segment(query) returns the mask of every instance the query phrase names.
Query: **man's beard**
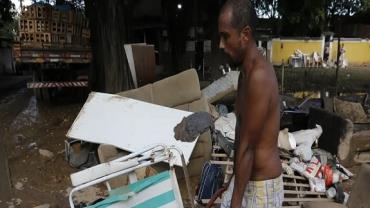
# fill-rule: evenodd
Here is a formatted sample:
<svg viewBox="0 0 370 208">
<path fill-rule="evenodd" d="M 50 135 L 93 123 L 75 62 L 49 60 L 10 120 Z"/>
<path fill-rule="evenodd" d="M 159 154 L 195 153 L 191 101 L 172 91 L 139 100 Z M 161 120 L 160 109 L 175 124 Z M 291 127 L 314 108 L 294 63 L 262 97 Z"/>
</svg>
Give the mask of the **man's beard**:
<svg viewBox="0 0 370 208">
<path fill-rule="evenodd" d="M 235 68 L 240 66 L 242 63 L 243 62 L 239 60 L 235 60 L 232 58 L 231 57 L 229 54 L 225 53 L 226 57 L 226 62 L 228 63 L 231 68 Z"/>
</svg>

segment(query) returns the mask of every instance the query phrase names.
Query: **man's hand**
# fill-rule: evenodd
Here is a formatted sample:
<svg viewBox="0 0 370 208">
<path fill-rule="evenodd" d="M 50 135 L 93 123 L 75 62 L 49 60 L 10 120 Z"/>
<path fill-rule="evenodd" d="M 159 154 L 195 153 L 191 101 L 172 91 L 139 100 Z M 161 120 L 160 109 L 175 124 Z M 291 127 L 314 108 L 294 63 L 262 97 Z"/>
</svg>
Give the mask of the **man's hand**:
<svg viewBox="0 0 370 208">
<path fill-rule="evenodd" d="M 241 208 L 242 206 L 242 204 L 243 198 L 238 198 L 240 197 L 236 195 L 235 192 L 233 192 L 232 199 L 231 203 L 230 208 Z"/>
</svg>

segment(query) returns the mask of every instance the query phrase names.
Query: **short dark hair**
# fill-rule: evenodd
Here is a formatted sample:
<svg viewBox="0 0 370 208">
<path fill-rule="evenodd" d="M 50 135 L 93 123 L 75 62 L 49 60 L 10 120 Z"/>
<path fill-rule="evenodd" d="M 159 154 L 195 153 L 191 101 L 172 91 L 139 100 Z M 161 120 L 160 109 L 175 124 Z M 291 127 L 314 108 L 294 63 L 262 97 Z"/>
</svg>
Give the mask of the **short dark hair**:
<svg viewBox="0 0 370 208">
<path fill-rule="evenodd" d="M 257 18 L 256 13 L 254 6 L 254 4 L 249 0 L 227 0 L 223 7 L 222 11 L 223 10 L 227 8 L 232 10 L 232 14 L 231 25 L 235 28 L 240 30 L 247 26 L 247 25 L 251 27 L 251 28 L 253 32 L 256 26 L 256 22 Z"/>
</svg>

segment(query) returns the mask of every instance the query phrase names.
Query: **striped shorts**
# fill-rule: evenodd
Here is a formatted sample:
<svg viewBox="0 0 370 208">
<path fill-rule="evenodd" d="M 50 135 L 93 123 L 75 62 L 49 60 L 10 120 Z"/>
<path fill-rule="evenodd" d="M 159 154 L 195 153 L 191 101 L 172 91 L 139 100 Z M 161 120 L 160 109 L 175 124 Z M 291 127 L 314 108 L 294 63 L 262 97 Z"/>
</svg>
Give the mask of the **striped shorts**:
<svg viewBox="0 0 370 208">
<path fill-rule="evenodd" d="M 283 197 L 284 199 L 283 180 L 282 175 L 276 178 L 268 180 L 260 181 L 249 181 L 245 191 L 242 203 L 242 208 L 278 208 L 282 207 Z M 224 192 L 222 200 L 221 208 L 230 208 L 231 198 L 232 200 L 232 195 L 234 187 L 234 177 L 233 177 L 227 190 Z"/>
</svg>

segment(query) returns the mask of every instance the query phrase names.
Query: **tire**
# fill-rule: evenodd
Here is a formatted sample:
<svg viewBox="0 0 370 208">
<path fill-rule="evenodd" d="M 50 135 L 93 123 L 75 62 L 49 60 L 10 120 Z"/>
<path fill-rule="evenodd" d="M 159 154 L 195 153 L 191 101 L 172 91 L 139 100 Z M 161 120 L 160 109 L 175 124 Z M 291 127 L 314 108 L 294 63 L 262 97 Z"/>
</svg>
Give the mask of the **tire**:
<svg viewBox="0 0 370 208">
<path fill-rule="evenodd" d="M 38 70 L 33 69 L 32 72 L 32 81 L 35 82 L 41 81 L 40 80 Z M 32 89 L 37 100 L 42 100 L 42 93 L 40 88 L 35 88 L 37 89 Z"/>
<path fill-rule="evenodd" d="M 48 88 L 35 88 L 37 89 L 33 89 L 34 93 L 35 96 L 38 101 L 47 101 L 47 102 L 51 100 L 50 91 L 50 89 Z M 33 75 L 33 80 L 34 82 L 38 82 L 42 81 L 41 77 L 43 76 L 39 73 L 42 73 L 42 70 L 40 69 L 33 69 L 32 73 Z"/>
</svg>

